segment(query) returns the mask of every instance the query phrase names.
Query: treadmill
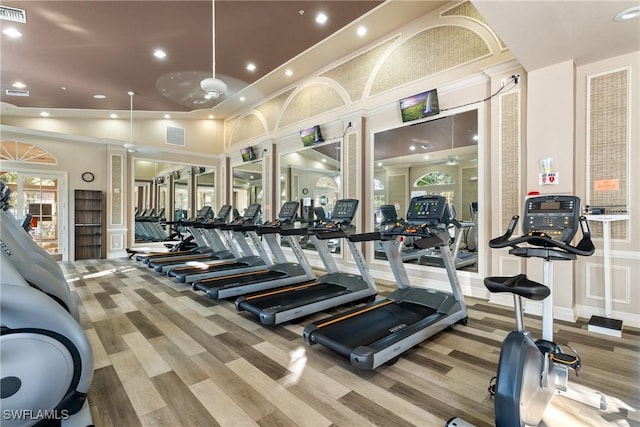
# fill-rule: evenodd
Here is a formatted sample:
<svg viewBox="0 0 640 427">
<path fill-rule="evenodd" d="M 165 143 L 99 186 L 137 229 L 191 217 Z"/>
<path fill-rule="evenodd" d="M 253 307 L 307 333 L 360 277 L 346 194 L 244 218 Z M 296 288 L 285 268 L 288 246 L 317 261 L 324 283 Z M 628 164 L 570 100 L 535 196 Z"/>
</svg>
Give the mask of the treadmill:
<svg viewBox="0 0 640 427">
<path fill-rule="evenodd" d="M 454 239 L 451 247 L 455 268 L 459 269 L 476 264 L 478 260 L 478 253 L 474 251 L 465 252 L 461 250 L 464 238 L 470 230 L 476 231 L 477 223 L 471 222 L 457 221 L 455 210 L 451 206 L 448 217 L 443 218 L 439 225 L 440 228 L 448 231 L 448 226 L 453 226 L 455 230 Z M 423 265 L 439 267 L 444 267 L 444 262 L 440 252 L 434 249 L 430 249 L 427 253 L 421 256 L 419 260 L 419 264 Z"/>
<path fill-rule="evenodd" d="M 155 257 L 149 260 L 147 264 L 150 268 L 154 268 L 158 272 L 162 272 L 166 274 L 166 269 L 172 266 L 184 265 L 188 262 L 209 260 L 214 259 L 225 259 L 234 257 L 220 240 L 212 240 L 211 236 L 207 231 L 200 227 L 204 223 L 209 222 L 224 223 L 228 217 L 231 209 L 229 205 L 224 205 L 221 209 L 218 216 L 212 220 L 203 220 L 182 222 L 188 227 L 198 244 L 199 245 L 190 252 L 182 253 L 178 255 L 170 254 L 166 257 Z"/>
<path fill-rule="evenodd" d="M 338 238 L 345 239 L 356 231 L 352 223 L 358 204 L 358 200 L 350 199 L 337 200 L 332 213 L 330 221 L 320 222 L 309 228 L 309 233 L 327 272 L 326 274 L 314 281 L 238 298 L 235 303 L 237 311 L 246 311 L 257 316 L 262 324 L 274 325 L 302 317 L 351 302 L 375 297 L 377 290 L 362 254 L 352 241 L 347 240 L 347 244 L 361 275 L 339 272 L 326 242 Z"/>
<path fill-rule="evenodd" d="M 143 264 L 148 264 L 150 260 L 159 259 L 164 257 L 177 256 L 181 255 L 205 252 L 211 250 L 207 241 L 203 239 L 200 233 L 196 232 L 193 228 L 193 224 L 210 219 L 214 216 L 213 209 L 209 206 L 203 206 L 197 213 L 195 218 L 190 221 L 186 221 L 182 220 L 178 221 L 169 221 L 165 224 L 172 226 L 183 226 L 187 227 L 191 235 L 188 239 L 192 239 L 196 241 L 196 247 L 186 250 L 182 250 L 141 253 L 136 254 L 135 260 Z M 219 215 L 223 213 L 227 206 L 222 206 Z"/>
<path fill-rule="evenodd" d="M 199 261 L 185 264 L 169 270 L 167 274 L 182 283 L 193 283 L 214 278 L 229 276 L 235 274 L 244 274 L 263 270 L 274 263 L 261 242 L 256 232 L 258 227 L 257 222 L 261 213 L 261 204 L 251 204 L 247 209 L 244 217 L 235 220 L 228 224 L 222 224 L 212 227 L 219 229 L 235 257 L 226 261 L 214 260 L 207 262 Z M 285 257 L 280 250 L 279 246 L 270 239 L 264 239 L 278 261 L 286 261 Z M 253 251 L 246 238 L 245 234 L 252 243 L 257 255 Z"/>
<path fill-rule="evenodd" d="M 205 279 L 193 283 L 193 289 L 205 292 L 208 297 L 214 299 L 223 299 L 288 285 L 309 282 L 315 279 L 315 275 L 311 266 L 306 258 L 298 241 L 298 237 L 307 233 L 307 228 L 294 228 L 294 221 L 300 203 L 291 201 L 285 203 L 281 209 L 277 220 L 266 223 L 259 227 L 255 227 L 257 232 L 268 243 L 274 244 L 270 248 L 277 259 L 275 263 L 260 270 L 247 273 L 241 273 Z M 278 233 L 286 238 L 296 257 L 298 262 L 288 262 L 276 239 Z"/>
<path fill-rule="evenodd" d="M 422 256 L 427 255 L 429 251 L 424 249 L 419 249 L 413 246 L 413 237 L 407 237 L 401 246 L 401 257 L 403 262 L 409 262 L 419 260 Z M 388 226 L 393 226 L 398 220 L 396 209 L 394 205 L 380 205 L 380 211 L 382 216 L 382 220 L 380 225 L 383 229 Z M 376 251 L 384 253 L 384 247 L 380 241 L 376 246 Z"/>
<path fill-rule="evenodd" d="M 372 303 L 307 325 L 302 335 L 308 344 L 319 343 L 350 359 L 351 364 L 355 369 L 372 370 L 385 363 L 392 364 L 405 352 L 431 336 L 457 323 L 467 324 L 467 312 L 448 243 L 430 229 L 448 215 L 448 205 L 444 196 L 419 196 L 411 199 L 406 221 L 398 221 L 393 227 L 382 231 L 350 236 L 349 240 L 382 240 L 398 288 L 386 298 Z M 400 236 L 415 237 L 415 245 L 419 248 L 438 246 L 442 253 L 452 292 L 446 292 L 428 288 L 412 288 L 399 252 Z"/>
</svg>

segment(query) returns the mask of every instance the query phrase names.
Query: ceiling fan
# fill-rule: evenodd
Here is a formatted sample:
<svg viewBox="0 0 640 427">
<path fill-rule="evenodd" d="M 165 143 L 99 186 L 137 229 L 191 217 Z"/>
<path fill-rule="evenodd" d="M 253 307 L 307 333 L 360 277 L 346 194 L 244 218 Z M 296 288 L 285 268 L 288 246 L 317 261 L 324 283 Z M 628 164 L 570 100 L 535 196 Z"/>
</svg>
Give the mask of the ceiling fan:
<svg viewBox="0 0 640 427">
<path fill-rule="evenodd" d="M 216 99 L 225 94 L 228 86 L 221 80 L 216 78 L 215 71 L 216 73 L 215 44 L 215 0 L 212 0 L 212 77 L 205 78 L 200 83 L 200 87 L 206 92 L 205 99 L 209 100 Z"/>
<path fill-rule="evenodd" d="M 123 146 L 130 153 L 156 153 L 160 151 L 154 148 L 137 145 L 133 143 L 133 97 L 136 93 L 132 91 L 129 91 L 128 94 L 130 97 L 130 128 L 129 143 L 125 143 Z"/>
</svg>

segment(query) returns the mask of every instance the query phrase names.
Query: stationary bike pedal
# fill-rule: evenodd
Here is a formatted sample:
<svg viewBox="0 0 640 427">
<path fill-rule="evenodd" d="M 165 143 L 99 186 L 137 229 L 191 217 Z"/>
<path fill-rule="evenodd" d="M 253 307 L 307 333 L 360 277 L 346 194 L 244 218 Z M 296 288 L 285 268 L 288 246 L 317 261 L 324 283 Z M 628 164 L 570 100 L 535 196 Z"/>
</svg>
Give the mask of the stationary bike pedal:
<svg viewBox="0 0 640 427">
<path fill-rule="evenodd" d="M 570 346 L 566 346 L 574 353 L 572 354 L 563 353 L 560 348 L 559 351 L 551 354 L 551 360 L 556 363 L 564 365 L 572 369 L 576 372 L 576 376 L 578 376 L 579 370 L 581 367 L 581 360 L 579 354 Z"/>
<path fill-rule="evenodd" d="M 494 398 L 492 397 L 495 396 L 496 392 L 496 376 L 495 376 L 490 379 L 490 383 L 488 389 L 489 395 L 490 393 L 490 398 Z"/>
</svg>

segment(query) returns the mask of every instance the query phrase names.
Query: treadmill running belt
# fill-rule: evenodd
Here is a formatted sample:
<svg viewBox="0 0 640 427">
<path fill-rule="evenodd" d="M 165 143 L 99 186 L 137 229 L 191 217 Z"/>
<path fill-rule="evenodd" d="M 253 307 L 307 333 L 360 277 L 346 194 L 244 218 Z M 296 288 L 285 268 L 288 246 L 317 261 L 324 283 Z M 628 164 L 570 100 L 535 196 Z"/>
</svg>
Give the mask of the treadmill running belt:
<svg viewBox="0 0 640 427">
<path fill-rule="evenodd" d="M 346 321 L 338 322 L 317 329 L 313 334 L 313 341 L 328 346 L 344 356 L 348 357 L 353 350 L 360 346 L 365 346 L 389 336 L 395 332 L 422 320 L 437 312 L 432 307 L 406 302 L 395 302 L 350 318 Z"/>
<path fill-rule="evenodd" d="M 317 283 L 309 286 L 301 285 L 296 286 L 293 290 L 282 293 L 273 292 L 273 294 L 266 296 L 259 296 L 256 298 L 248 297 L 240 306 L 250 312 L 256 314 L 255 310 L 263 311 L 261 310 L 277 309 L 283 307 L 295 307 L 303 303 L 306 304 L 331 297 L 336 294 L 345 293 L 345 286 L 328 283 Z"/>
<path fill-rule="evenodd" d="M 241 274 L 210 279 L 205 279 L 194 284 L 194 288 L 206 291 L 206 290 L 218 288 L 218 289 L 244 285 L 249 284 L 263 282 L 280 278 L 286 276 L 286 273 L 279 271 L 267 271 L 267 272 L 252 274 Z"/>
</svg>

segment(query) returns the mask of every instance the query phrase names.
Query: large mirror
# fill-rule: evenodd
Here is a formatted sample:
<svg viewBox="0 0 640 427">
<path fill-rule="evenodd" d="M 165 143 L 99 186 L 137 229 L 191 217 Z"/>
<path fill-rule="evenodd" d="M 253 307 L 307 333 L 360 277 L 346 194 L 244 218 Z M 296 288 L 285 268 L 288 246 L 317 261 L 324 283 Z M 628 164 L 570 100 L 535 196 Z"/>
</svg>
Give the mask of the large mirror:
<svg viewBox="0 0 640 427">
<path fill-rule="evenodd" d="M 280 200 L 281 204 L 287 201 L 298 201 L 301 205 L 301 216 L 307 220 L 312 220 L 324 217 L 328 218 L 337 200 L 342 197 L 341 167 L 341 142 L 337 141 L 313 146 L 296 152 L 285 154 L 280 157 L 280 179 L 281 187 Z M 340 241 L 329 242 L 329 247 L 332 252 L 340 252 Z M 309 243 L 304 245 L 305 248 L 315 250 L 313 244 Z"/>
<path fill-rule="evenodd" d="M 213 167 L 196 166 L 139 159 L 133 159 L 133 173 L 135 180 L 133 192 L 133 200 L 135 220 L 135 241 L 161 241 L 173 232 L 161 224 L 163 220 L 173 221 L 188 218 L 204 206 L 209 205 L 215 209 L 215 173 Z"/>
<path fill-rule="evenodd" d="M 476 109 L 428 121 L 379 132 L 374 135 L 374 223 L 380 228 L 394 216 L 405 217 L 411 197 L 430 194 L 442 195 L 447 198 L 456 220 L 444 226 L 450 237 L 450 247 L 455 256 L 456 269 L 478 272 L 477 222 L 478 218 L 478 113 Z M 415 250 L 408 239 L 403 247 L 402 257 L 405 262 L 430 266 L 443 267 L 442 259 L 438 250 Z M 379 259 L 386 258 L 381 248 L 376 246 L 375 257 Z"/>
<path fill-rule="evenodd" d="M 242 216 L 249 205 L 255 203 L 264 204 L 263 196 L 262 177 L 262 161 L 259 160 L 234 166 L 232 170 L 232 180 L 233 184 L 232 205 L 235 210 Z"/>
</svg>

